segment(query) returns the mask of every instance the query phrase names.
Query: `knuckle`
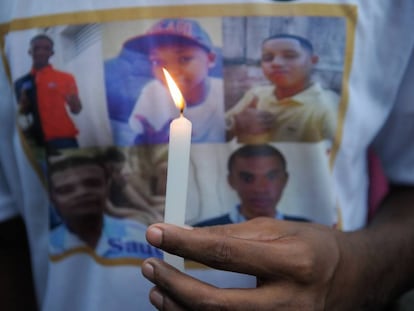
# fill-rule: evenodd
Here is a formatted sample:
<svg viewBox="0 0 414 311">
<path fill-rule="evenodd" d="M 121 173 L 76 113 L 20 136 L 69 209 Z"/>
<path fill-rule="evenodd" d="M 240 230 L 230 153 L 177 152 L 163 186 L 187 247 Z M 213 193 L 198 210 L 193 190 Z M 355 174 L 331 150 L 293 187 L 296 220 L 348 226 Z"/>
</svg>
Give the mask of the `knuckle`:
<svg viewBox="0 0 414 311">
<path fill-rule="evenodd" d="M 298 274 L 301 278 L 303 283 L 310 283 L 314 281 L 317 276 L 317 259 L 315 254 L 309 246 L 305 244 L 302 244 L 301 249 L 297 258 L 295 268 Z"/>
</svg>

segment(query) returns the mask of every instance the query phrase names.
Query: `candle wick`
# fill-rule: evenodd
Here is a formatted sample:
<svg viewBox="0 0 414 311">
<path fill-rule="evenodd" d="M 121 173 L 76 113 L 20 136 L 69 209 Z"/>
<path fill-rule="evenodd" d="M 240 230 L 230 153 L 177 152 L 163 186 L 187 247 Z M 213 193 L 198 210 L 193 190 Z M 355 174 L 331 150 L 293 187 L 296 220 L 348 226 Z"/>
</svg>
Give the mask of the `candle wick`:
<svg viewBox="0 0 414 311">
<path fill-rule="evenodd" d="M 183 106 L 181 109 L 180 107 L 180 116 L 183 116 L 184 108 Z"/>
</svg>

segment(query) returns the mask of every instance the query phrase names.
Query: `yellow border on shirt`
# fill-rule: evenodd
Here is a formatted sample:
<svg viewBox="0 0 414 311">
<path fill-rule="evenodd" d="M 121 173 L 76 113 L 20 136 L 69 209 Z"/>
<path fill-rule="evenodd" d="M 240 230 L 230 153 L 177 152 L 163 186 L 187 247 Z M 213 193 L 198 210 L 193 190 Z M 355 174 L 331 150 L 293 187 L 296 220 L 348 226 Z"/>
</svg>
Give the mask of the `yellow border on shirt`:
<svg viewBox="0 0 414 311">
<path fill-rule="evenodd" d="M 50 261 L 56 263 L 74 255 L 83 254 L 89 256 L 97 263 L 103 266 L 117 266 L 121 265 L 142 266 L 145 259 L 129 257 L 126 256 L 122 258 L 105 258 L 96 254 L 94 250 L 86 246 L 82 246 L 67 250 L 59 254 L 49 254 Z M 189 260 L 185 260 L 185 269 L 200 269 L 204 270 L 206 269 L 210 269 L 209 267 L 200 263 Z"/>
</svg>

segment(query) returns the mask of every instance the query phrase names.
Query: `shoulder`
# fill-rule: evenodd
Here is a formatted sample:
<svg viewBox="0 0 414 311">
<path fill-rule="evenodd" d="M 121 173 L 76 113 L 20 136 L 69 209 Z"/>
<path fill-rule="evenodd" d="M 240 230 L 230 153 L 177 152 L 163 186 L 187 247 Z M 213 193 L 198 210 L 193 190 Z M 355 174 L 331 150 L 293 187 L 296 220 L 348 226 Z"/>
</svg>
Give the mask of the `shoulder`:
<svg viewBox="0 0 414 311">
<path fill-rule="evenodd" d="M 223 97 L 224 89 L 224 84 L 222 79 L 210 77 L 209 80 L 210 80 L 210 84 L 209 97 L 211 97 L 213 96 L 215 101 L 218 101 L 218 99 Z"/>
<path fill-rule="evenodd" d="M 26 74 L 16 79 L 14 83 L 15 86 L 19 86 L 26 82 L 30 80 L 32 80 L 31 74 L 29 73 Z"/>
<path fill-rule="evenodd" d="M 52 67 L 50 69 L 53 74 L 61 79 L 74 80 L 74 76 L 70 73 L 62 70 L 58 70 Z"/>
<path fill-rule="evenodd" d="M 324 88 L 323 86 L 316 82 L 306 91 L 304 91 L 305 94 L 306 92 L 309 96 L 318 98 L 319 99 L 323 102 L 325 102 L 330 103 L 339 101 L 339 96 L 337 93 L 330 89 Z"/>
<path fill-rule="evenodd" d="M 193 225 L 196 227 L 204 227 L 209 226 L 220 225 L 231 224 L 232 222 L 229 216 L 229 214 L 226 214 L 224 215 L 202 221 Z"/>
</svg>

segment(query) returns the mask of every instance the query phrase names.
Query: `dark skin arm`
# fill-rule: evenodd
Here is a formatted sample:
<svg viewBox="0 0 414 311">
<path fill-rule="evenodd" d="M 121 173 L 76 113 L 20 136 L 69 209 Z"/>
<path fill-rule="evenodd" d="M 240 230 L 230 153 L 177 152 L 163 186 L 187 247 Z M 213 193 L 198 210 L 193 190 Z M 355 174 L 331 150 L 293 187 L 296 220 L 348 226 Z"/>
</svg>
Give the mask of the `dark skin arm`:
<svg viewBox="0 0 414 311">
<path fill-rule="evenodd" d="M 147 238 L 150 243 L 164 250 L 215 268 L 250 274 L 257 277 L 257 289 L 220 289 L 201 282 L 178 271 L 162 261 L 152 258 L 145 261 L 142 267 L 143 274 L 156 285 L 150 294 L 150 300 L 160 310 L 354 310 L 380 310 L 386 307 L 388 303 L 413 286 L 414 270 L 414 187 L 393 187 L 373 223 L 365 229 L 349 233 L 345 233 L 316 224 L 279 221 L 268 218 L 258 218 L 241 224 L 203 228 L 186 229 L 166 224 L 156 224 L 148 228 Z"/>
<path fill-rule="evenodd" d="M 74 114 L 79 114 L 82 108 L 81 102 L 78 95 L 76 94 L 70 94 L 65 97 L 67 103 L 70 109 L 70 111 Z"/>
<path fill-rule="evenodd" d="M 65 99 L 68 105 L 70 110 L 73 114 L 77 114 L 81 111 L 82 107 L 81 102 L 78 95 L 76 94 L 69 94 L 71 95 L 66 95 Z M 23 90 L 20 95 L 18 100 L 19 102 L 20 112 L 23 113 L 27 113 L 29 109 L 30 105 L 30 102 L 27 95 L 25 90 Z"/>
<path fill-rule="evenodd" d="M 19 112 L 23 114 L 28 114 L 30 107 L 31 104 L 29 99 L 25 90 L 22 90 L 18 99 L 19 108 Z"/>
<path fill-rule="evenodd" d="M 414 287 L 414 221 L 414 186 L 393 186 L 390 193 L 384 201 L 379 212 L 365 231 L 361 232 L 360 235 L 366 238 L 366 244 L 370 243 L 370 256 L 366 275 L 371 277 L 370 282 L 373 287 L 371 298 L 372 302 L 378 302 L 384 304 L 395 299 L 402 293 Z"/>
</svg>

